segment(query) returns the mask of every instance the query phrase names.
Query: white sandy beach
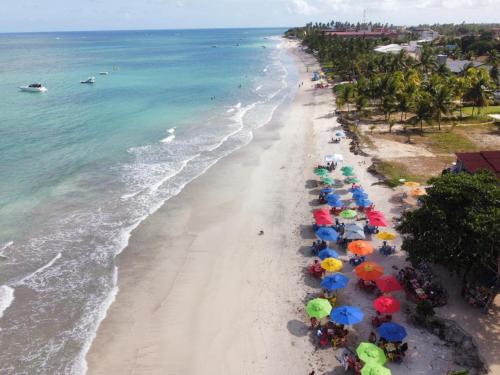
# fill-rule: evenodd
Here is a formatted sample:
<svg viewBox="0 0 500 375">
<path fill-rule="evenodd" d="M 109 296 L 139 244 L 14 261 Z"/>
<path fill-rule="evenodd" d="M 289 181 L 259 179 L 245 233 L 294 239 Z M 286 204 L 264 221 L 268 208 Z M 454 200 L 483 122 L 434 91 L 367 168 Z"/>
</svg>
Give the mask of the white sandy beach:
<svg viewBox="0 0 500 375">
<path fill-rule="evenodd" d="M 307 326 L 305 303 L 320 291 L 316 282 L 305 275 L 304 269 L 312 260 L 308 249 L 314 237 L 311 231 L 312 213 L 317 198 L 313 170 L 325 154 L 342 153 L 346 164 L 352 165 L 377 208 L 385 213 L 388 219 L 399 215 L 399 209 L 388 201 L 394 193 L 366 171 L 371 159 L 351 154 L 347 139 L 336 145 L 328 143 L 334 129 L 339 129 L 334 117 L 334 101 L 330 90 L 314 90 L 310 81 L 310 72 L 318 66 L 313 59 L 299 50 L 292 41 L 285 45 L 295 57 L 303 86 L 288 109 L 276 117 L 271 124 L 258 130 L 250 144 L 221 161 L 139 226 L 133 233 L 129 245 L 118 258 L 120 290 L 103 323 L 87 357 L 89 374 L 309 374 L 313 369 L 318 374 L 342 374 L 333 350 L 316 350 Z M 409 354 L 402 365 L 389 364 L 393 374 L 441 375 L 453 368 L 451 351 L 437 337 L 407 325 L 403 312 L 394 315 L 394 320 L 406 326 L 408 332 Z M 339 304 L 359 305 L 366 313 L 365 321 L 354 328 L 349 344 L 368 339 L 371 317 L 375 312 L 372 306 L 373 297 L 356 290 L 353 269 L 346 261 L 343 273 L 354 281 L 339 293 Z M 392 266 L 400 267 L 404 261 L 404 254 L 389 257 L 373 254 L 372 259 L 384 265 L 387 273 L 394 273 Z M 332 176 L 339 178 L 340 172 L 336 171 Z M 399 294 L 404 309 L 404 296 Z"/>
</svg>

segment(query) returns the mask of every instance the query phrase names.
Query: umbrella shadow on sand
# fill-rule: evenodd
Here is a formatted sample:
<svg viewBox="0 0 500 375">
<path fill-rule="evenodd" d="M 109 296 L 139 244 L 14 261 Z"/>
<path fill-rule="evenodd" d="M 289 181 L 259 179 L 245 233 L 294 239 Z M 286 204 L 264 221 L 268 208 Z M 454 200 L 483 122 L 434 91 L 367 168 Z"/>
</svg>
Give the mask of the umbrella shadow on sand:
<svg viewBox="0 0 500 375">
<path fill-rule="evenodd" d="M 304 239 L 315 240 L 316 238 L 315 234 L 312 229 L 312 225 L 307 225 L 301 224 L 299 227 L 299 231 L 302 239 Z"/>
<path fill-rule="evenodd" d="M 287 326 L 288 331 L 293 335 L 297 337 L 303 337 L 307 335 L 309 331 L 309 327 L 303 322 L 295 319 L 293 320 L 288 321 Z"/>
<path fill-rule="evenodd" d="M 311 247 L 309 246 L 302 246 L 298 249 L 298 253 L 305 257 L 315 257 L 311 250 Z"/>
<path fill-rule="evenodd" d="M 308 267 L 304 267 L 303 269 L 304 279 L 304 284 L 307 286 L 314 288 L 320 288 L 320 280 L 317 278 L 309 274 L 309 269 Z"/>
<path fill-rule="evenodd" d="M 318 181 L 310 179 L 305 182 L 305 188 L 308 189 L 313 189 L 318 188 Z"/>
</svg>

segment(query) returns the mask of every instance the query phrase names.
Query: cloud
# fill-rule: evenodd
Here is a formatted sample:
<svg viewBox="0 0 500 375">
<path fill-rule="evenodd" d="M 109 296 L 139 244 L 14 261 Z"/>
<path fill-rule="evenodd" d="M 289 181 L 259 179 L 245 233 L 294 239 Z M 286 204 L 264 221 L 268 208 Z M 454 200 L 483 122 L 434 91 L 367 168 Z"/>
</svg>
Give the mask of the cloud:
<svg viewBox="0 0 500 375">
<path fill-rule="evenodd" d="M 309 2 L 305 0 L 292 0 L 290 5 L 292 5 L 287 9 L 293 13 L 295 13 L 303 15 L 310 15 L 314 14 L 318 12 L 318 8 Z"/>
</svg>

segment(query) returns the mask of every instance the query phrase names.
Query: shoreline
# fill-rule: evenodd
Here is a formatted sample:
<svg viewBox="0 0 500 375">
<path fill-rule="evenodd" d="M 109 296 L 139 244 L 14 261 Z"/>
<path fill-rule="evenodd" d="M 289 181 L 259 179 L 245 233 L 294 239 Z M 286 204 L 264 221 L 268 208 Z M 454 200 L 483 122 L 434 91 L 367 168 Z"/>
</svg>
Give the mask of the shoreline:
<svg viewBox="0 0 500 375">
<path fill-rule="evenodd" d="M 256 274 L 255 270 L 271 265 L 275 267 L 281 258 L 280 254 L 269 254 L 277 237 L 286 237 L 287 227 L 273 228 L 275 219 L 301 202 L 299 191 L 291 197 L 284 197 L 280 188 L 293 180 L 303 184 L 302 171 L 307 170 L 305 153 L 311 139 L 304 124 L 313 108 L 308 107 L 306 89 L 296 93 L 293 104 L 287 104 L 276 112 L 271 123 L 256 130 L 252 142 L 220 161 L 207 172 L 186 186 L 180 194 L 171 199 L 133 231 L 128 246 L 117 258 L 119 292 L 101 325 L 87 355 L 88 373 L 192 373 L 207 372 L 207 358 L 213 358 L 209 373 L 243 373 L 248 366 L 262 366 L 254 362 L 260 349 L 262 331 L 267 327 L 264 321 L 255 327 L 255 314 L 246 312 L 245 302 L 234 306 L 229 300 L 237 294 L 256 305 L 272 305 L 275 295 L 259 296 L 260 290 L 247 284 L 277 282 L 286 287 L 289 277 L 274 269 Z M 244 329 L 249 331 L 240 337 L 242 349 L 222 366 L 226 351 L 235 344 L 230 333 Z M 245 363 L 248 339 L 256 336 L 260 337 L 251 348 L 254 355 Z M 225 337 L 210 357 L 205 353 L 214 343 L 214 335 Z M 227 322 L 225 317 L 220 317 L 218 310 L 222 306 L 226 316 L 238 316 L 237 322 Z M 240 270 L 240 257 L 253 266 Z M 304 68 L 300 73 L 300 79 L 305 81 L 308 76 Z M 274 207 L 269 207 L 266 202 L 280 202 Z M 277 351 L 282 360 L 289 355 Z M 270 265 L 261 264 L 269 256 Z M 288 51 L 293 43 L 285 40 Z M 266 232 L 264 236 L 256 235 L 262 229 Z M 242 328 L 242 320 L 248 324 L 248 328 Z M 178 303 L 186 307 L 186 312 L 179 308 Z M 291 276 L 298 278 L 302 276 L 296 272 Z M 292 162 L 288 156 L 294 152 Z"/>
</svg>

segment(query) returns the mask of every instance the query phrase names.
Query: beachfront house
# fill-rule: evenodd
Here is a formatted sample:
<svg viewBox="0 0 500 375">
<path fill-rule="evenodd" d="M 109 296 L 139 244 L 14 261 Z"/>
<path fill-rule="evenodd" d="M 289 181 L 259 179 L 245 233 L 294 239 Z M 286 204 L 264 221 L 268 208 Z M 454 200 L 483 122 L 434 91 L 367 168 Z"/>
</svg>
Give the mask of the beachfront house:
<svg viewBox="0 0 500 375">
<path fill-rule="evenodd" d="M 474 173 L 481 170 L 486 170 L 492 172 L 498 178 L 500 178 L 500 151 L 481 151 L 479 152 L 456 153 L 457 159 L 455 166 L 451 170 L 452 173 L 459 173 L 461 172 Z"/>
</svg>

